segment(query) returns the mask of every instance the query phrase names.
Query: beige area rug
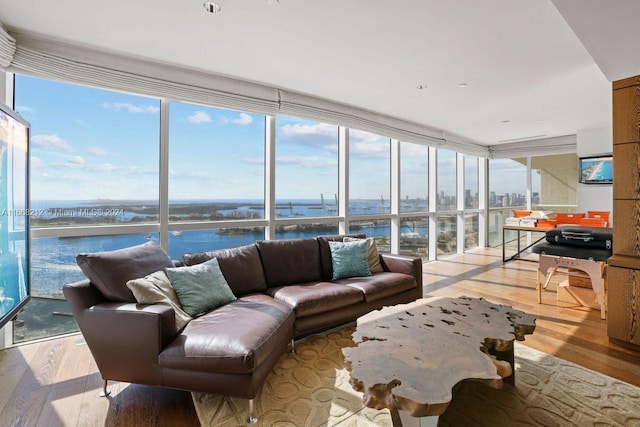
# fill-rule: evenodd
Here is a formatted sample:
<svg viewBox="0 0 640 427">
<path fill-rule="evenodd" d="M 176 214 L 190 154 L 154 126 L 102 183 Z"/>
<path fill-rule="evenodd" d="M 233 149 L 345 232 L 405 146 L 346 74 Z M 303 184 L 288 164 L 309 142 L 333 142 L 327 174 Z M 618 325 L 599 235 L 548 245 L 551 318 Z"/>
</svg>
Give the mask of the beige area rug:
<svg viewBox="0 0 640 427">
<path fill-rule="evenodd" d="M 628 384 L 516 343 L 516 388 L 506 385 L 498 391 L 478 382 L 468 381 L 460 386 L 452 404 L 440 418 L 439 426 L 578 426 L 616 426 L 625 427 L 640 426 L 640 388 Z M 354 427 L 367 426 L 392 426 L 388 410 L 380 411 L 365 408 L 362 403 L 362 394 L 354 391 L 349 383 L 349 375 L 344 365 L 341 348 L 354 345 L 351 337 L 354 327 L 348 326 L 296 342 L 296 354 L 285 353 L 269 376 L 255 402 L 258 419 L 256 426 L 299 427 L 334 426 Z M 244 425 L 248 409 L 247 400 L 202 393 L 192 393 L 199 420 L 204 427 L 232 427 Z"/>
</svg>

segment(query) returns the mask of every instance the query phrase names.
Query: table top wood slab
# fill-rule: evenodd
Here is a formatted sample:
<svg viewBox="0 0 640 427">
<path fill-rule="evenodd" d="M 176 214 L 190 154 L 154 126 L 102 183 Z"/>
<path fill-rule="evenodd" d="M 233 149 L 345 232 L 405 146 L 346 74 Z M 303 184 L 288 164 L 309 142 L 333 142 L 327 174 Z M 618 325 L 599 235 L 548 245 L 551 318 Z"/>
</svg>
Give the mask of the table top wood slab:
<svg viewBox="0 0 640 427">
<path fill-rule="evenodd" d="M 344 348 L 343 352 L 351 377 L 350 381 L 355 390 L 364 393 L 364 402 L 366 406 L 377 409 L 402 410 L 415 417 L 442 415 L 452 399 L 452 390 L 457 383 L 466 379 L 483 380 L 493 387 L 500 388 L 504 379 L 512 374 L 512 367 L 509 362 L 497 359 L 488 352 L 494 350 L 499 352 L 513 351 L 513 339 L 523 341 L 525 335 L 533 333 L 536 318 L 509 306 L 494 304 L 484 299 L 467 297 L 451 298 L 436 297 L 384 308 L 359 317 L 353 337 L 356 347 Z"/>
</svg>

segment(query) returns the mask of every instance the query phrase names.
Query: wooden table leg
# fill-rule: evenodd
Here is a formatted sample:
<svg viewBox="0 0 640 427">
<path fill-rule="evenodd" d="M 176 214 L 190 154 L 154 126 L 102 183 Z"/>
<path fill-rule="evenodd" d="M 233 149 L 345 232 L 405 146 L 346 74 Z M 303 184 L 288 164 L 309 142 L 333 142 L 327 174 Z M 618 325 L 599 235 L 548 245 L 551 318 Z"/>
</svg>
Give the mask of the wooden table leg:
<svg viewBox="0 0 640 427">
<path fill-rule="evenodd" d="M 403 424 L 398 410 L 394 408 L 395 409 L 390 409 L 390 413 L 392 421 L 392 426 L 395 427 L 403 427 Z"/>
<path fill-rule="evenodd" d="M 510 364 L 512 369 L 512 373 L 510 376 L 503 378 L 503 381 L 508 384 L 515 386 L 515 371 L 514 362 L 515 364 L 514 347 L 512 342 L 510 348 L 504 351 L 498 351 L 494 349 L 489 349 L 489 353 L 494 356 L 499 360 L 506 361 Z"/>
</svg>

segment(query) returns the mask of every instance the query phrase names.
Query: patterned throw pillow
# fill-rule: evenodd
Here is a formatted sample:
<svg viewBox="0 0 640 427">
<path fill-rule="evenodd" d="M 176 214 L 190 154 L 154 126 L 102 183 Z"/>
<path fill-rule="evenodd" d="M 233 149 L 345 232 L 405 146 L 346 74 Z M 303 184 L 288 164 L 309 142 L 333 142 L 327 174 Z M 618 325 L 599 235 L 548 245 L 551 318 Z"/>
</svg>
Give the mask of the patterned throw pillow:
<svg viewBox="0 0 640 427">
<path fill-rule="evenodd" d="M 350 242 L 338 242 L 328 241 L 331 253 L 333 273 L 333 280 L 350 277 L 357 277 L 370 276 L 371 272 L 369 268 L 368 257 L 369 243 L 365 240 Z"/>
<path fill-rule="evenodd" d="M 180 331 L 192 318 L 181 308 L 179 300 L 173 288 L 169 279 L 164 271 L 157 271 L 145 277 L 128 281 L 126 285 L 132 292 L 137 302 L 141 304 L 154 304 L 159 303 L 169 305 L 174 309 L 176 326 L 177 331 Z"/>
<path fill-rule="evenodd" d="M 188 314 L 193 317 L 209 311 L 219 306 L 224 305 L 237 299 L 231 290 L 220 269 L 217 259 L 214 258 L 209 261 L 192 266 L 170 268 L 166 268 L 165 271 L 170 280 L 173 287 L 184 310 Z"/>
<path fill-rule="evenodd" d="M 380 261 L 379 252 L 378 252 L 376 243 L 374 238 L 370 237 L 365 239 L 369 243 L 368 254 L 368 258 L 369 268 L 372 273 L 382 272 L 384 271 Z M 354 241 L 363 240 L 363 239 L 345 236 L 343 240 L 345 242 L 350 242 Z"/>
</svg>

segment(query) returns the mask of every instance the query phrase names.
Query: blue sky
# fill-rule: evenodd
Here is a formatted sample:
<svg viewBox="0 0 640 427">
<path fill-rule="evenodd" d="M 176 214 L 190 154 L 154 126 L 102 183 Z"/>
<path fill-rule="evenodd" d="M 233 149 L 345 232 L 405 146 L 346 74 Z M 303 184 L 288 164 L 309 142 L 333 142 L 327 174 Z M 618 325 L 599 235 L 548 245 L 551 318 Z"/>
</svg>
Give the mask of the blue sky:
<svg viewBox="0 0 640 427">
<path fill-rule="evenodd" d="M 32 124 L 31 153 L 31 192 L 33 200 L 158 199 L 159 100 L 16 75 L 16 110 Z M 172 101 L 170 111 L 170 180 L 169 191 L 171 199 L 259 199 L 263 198 L 264 148 L 264 116 Z M 338 130 L 337 126 L 278 115 L 276 137 L 276 197 L 280 199 L 318 199 L 322 193 L 329 200 L 338 192 Z M 351 199 L 389 199 L 389 139 L 358 130 L 350 130 Z M 425 146 L 402 143 L 402 197 L 426 197 L 427 159 Z M 443 167 L 439 174 L 440 188 L 452 193 L 455 177 L 452 157 L 439 161 Z M 508 171 L 514 165 L 505 163 L 505 172 L 500 177 L 501 187 L 508 188 L 518 180 L 509 178 Z"/>
</svg>

